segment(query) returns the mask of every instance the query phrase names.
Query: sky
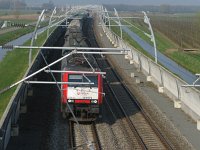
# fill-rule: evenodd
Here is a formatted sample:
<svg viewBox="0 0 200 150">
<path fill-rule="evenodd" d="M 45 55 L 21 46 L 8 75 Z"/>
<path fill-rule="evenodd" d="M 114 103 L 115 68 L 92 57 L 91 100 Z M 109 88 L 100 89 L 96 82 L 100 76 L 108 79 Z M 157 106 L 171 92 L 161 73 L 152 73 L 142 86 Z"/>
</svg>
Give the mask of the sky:
<svg viewBox="0 0 200 150">
<path fill-rule="evenodd" d="M 138 5 L 159 5 L 163 4 L 178 5 L 199 5 L 200 7 L 200 0 L 51 0 L 57 5 L 63 5 L 70 4 L 68 5 L 77 4 L 110 4 L 121 4 Z M 25 0 L 28 4 L 35 5 L 40 5 L 40 4 L 45 2 L 49 2 L 49 0 Z"/>
</svg>

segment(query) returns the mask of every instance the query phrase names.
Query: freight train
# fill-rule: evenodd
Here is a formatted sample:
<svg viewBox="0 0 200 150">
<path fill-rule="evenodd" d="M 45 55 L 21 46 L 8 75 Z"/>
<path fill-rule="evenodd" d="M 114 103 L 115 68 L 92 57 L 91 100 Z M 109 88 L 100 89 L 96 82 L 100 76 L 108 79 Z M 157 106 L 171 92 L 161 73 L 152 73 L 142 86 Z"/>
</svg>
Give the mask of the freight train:
<svg viewBox="0 0 200 150">
<path fill-rule="evenodd" d="M 61 103 L 61 110 L 64 118 L 67 117 L 70 119 L 73 119 L 72 114 L 72 110 L 76 118 L 80 121 L 90 121 L 94 120 L 101 115 L 101 109 L 103 101 L 103 84 L 102 73 L 97 65 L 96 61 L 92 55 L 80 54 L 73 54 L 62 61 L 61 65 L 61 69 L 63 73 L 61 75 L 61 82 L 74 82 L 78 84 L 62 84 Z M 69 24 L 65 36 L 65 42 L 64 46 L 77 47 L 87 47 L 88 43 L 87 39 L 83 36 L 83 32 L 82 28 L 83 20 L 72 20 Z M 70 51 L 62 50 L 62 56 L 66 55 Z M 68 102 L 68 107 L 67 105 Z"/>
</svg>

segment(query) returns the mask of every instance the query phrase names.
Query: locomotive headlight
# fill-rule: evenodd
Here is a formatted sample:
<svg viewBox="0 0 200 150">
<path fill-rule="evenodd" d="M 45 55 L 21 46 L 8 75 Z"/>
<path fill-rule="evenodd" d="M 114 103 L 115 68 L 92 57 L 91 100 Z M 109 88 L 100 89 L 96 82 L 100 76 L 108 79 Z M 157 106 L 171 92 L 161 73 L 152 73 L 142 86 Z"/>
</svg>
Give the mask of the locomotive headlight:
<svg viewBox="0 0 200 150">
<path fill-rule="evenodd" d="M 68 102 L 70 103 L 74 103 L 74 100 L 69 99 Z"/>
<path fill-rule="evenodd" d="M 93 100 L 90 102 L 96 104 L 97 102 L 97 100 Z"/>
</svg>

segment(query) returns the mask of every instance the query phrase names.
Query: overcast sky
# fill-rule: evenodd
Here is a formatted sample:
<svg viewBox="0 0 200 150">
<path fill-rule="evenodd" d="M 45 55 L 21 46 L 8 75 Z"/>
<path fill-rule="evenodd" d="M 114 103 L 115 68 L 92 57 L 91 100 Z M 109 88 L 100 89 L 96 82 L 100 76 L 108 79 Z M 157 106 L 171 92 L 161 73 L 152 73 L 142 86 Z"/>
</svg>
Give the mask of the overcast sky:
<svg viewBox="0 0 200 150">
<path fill-rule="evenodd" d="M 123 4 L 140 5 L 159 5 L 163 4 L 178 5 L 200 5 L 200 0 L 51 0 L 57 5 L 61 5 L 70 4 L 68 5 L 75 4 L 94 4 L 98 3 L 102 4 Z M 49 2 L 49 0 L 26 0 L 27 3 L 32 4 L 39 5 L 40 3 Z"/>
</svg>

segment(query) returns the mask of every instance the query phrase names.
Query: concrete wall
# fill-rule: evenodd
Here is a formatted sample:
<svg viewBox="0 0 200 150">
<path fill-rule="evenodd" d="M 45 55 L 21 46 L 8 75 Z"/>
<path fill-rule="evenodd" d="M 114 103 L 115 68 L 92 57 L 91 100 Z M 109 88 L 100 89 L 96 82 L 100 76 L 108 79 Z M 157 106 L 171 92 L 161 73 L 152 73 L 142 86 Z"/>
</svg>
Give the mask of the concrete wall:
<svg viewBox="0 0 200 150">
<path fill-rule="evenodd" d="M 20 115 L 20 113 L 25 113 L 26 111 L 26 107 L 25 102 L 26 104 L 26 98 L 30 88 L 30 86 L 26 84 L 22 83 L 23 84 L 19 84 L 8 105 L 0 121 L 0 150 L 2 150 L 6 149 L 6 148 L 11 136 L 17 136 L 18 132 L 18 126 L 17 122 Z M 58 27 L 50 36 L 46 41 L 44 44 L 44 46 L 53 46 L 53 45 L 59 38 L 63 34 L 65 29 L 61 28 L 63 27 Z M 32 64 L 32 65 L 27 71 L 24 77 L 40 69 L 42 64 L 43 60 L 42 56 L 38 53 L 35 59 Z M 48 50 L 44 50 L 43 53 L 46 58 L 49 54 L 50 54 Z"/>
<path fill-rule="evenodd" d="M 125 58 L 128 59 L 141 71 L 151 79 L 151 83 L 152 82 L 158 87 L 158 91 L 165 94 L 171 98 L 173 100 L 175 109 L 176 108 L 180 108 L 197 122 L 197 127 L 200 131 L 200 91 L 192 87 L 182 87 L 182 85 L 186 85 L 187 83 L 167 70 L 163 67 L 158 64 L 154 63 L 151 59 L 147 57 L 143 54 L 124 41 L 118 36 L 114 33 L 109 30 L 106 26 L 105 27 L 103 21 L 102 23 L 102 27 L 106 34 L 110 40 L 115 46 L 118 45 L 118 47 L 123 48 L 127 48 L 131 49 L 131 53 L 127 53 L 129 54 Z"/>
</svg>

